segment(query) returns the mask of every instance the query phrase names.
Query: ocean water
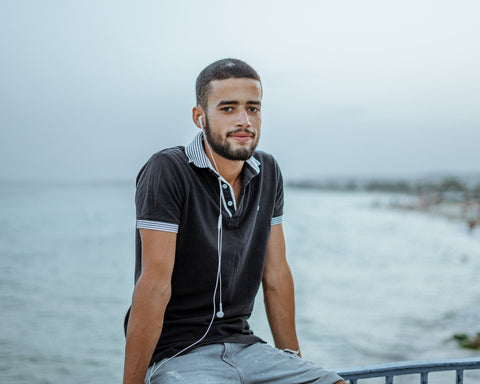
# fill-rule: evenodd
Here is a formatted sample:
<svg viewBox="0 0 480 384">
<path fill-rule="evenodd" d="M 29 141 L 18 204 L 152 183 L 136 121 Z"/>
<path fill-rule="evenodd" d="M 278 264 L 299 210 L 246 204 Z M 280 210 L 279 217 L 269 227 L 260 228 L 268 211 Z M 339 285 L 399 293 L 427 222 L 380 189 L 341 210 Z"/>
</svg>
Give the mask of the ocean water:
<svg viewBox="0 0 480 384">
<path fill-rule="evenodd" d="M 360 193 L 331 193 L 287 188 L 284 224 L 289 262 L 295 279 L 297 328 L 304 357 L 326 368 L 336 368 L 405 360 L 467 357 L 480 356 L 480 352 L 461 349 L 450 339 L 453 333 L 480 333 L 480 232 L 468 232 L 465 224 L 417 212 L 380 208 L 375 202 L 389 199 L 389 195 Z M 124 341 L 123 317 L 129 305 L 133 288 L 134 250 L 134 188 L 133 183 L 0 183 L 0 383 L 120 383 L 122 378 Z M 272 341 L 259 294 L 250 324 L 259 337 Z M 475 383 L 480 382 L 480 375 L 466 372 L 464 377 Z M 432 375 L 431 383 L 444 383 L 443 378 Z"/>
</svg>

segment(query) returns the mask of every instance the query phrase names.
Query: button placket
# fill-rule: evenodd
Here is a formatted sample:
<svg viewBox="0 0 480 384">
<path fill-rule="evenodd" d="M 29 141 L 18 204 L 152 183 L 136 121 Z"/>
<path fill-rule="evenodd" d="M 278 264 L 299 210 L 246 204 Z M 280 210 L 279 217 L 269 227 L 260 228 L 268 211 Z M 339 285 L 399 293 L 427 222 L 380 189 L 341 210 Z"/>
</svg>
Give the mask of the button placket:
<svg viewBox="0 0 480 384">
<path fill-rule="evenodd" d="M 222 189 L 223 198 L 226 204 L 226 207 L 229 211 L 232 217 L 235 212 L 235 204 L 234 204 L 232 192 L 230 187 L 227 183 L 223 182 L 222 183 Z"/>
</svg>

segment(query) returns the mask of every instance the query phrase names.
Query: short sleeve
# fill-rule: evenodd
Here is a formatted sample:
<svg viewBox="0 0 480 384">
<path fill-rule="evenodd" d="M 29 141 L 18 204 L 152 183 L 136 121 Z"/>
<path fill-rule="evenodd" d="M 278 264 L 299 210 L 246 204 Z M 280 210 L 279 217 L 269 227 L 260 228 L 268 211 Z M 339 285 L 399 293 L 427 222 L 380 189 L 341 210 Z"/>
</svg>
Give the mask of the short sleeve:
<svg viewBox="0 0 480 384">
<path fill-rule="evenodd" d="M 275 203 L 274 207 L 273 216 L 271 221 L 271 225 L 275 225 L 282 224 L 283 220 L 284 196 L 283 179 L 280 168 L 277 162 L 275 162 L 276 189 Z"/>
<path fill-rule="evenodd" d="M 183 196 L 183 190 L 178 168 L 174 164 L 171 159 L 161 153 L 159 153 L 151 157 L 140 171 L 137 177 L 137 185 L 135 198 L 136 208 L 137 228 L 141 228 L 157 230 L 177 233 L 181 217 Z"/>
</svg>

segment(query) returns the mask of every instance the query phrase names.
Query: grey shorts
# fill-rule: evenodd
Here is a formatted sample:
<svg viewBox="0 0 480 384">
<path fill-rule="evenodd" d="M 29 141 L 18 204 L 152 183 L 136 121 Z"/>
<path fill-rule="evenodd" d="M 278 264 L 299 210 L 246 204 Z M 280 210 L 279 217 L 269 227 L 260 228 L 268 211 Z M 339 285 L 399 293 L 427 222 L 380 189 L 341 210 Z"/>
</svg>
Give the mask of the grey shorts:
<svg viewBox="0 0 480 384">
<path fill-rule="evenodd" d="M 230 343 L 220 343 L 199 347 L 186 354 L 170 359 L 166 359 L 150 367 L 147 373 L 145 384 L 172 384 L 177 383 L 200 384 L 225 384 L 229 383 L 242 384 L 308 384 L 312 383 L 323 384 L 332 384 L 343 379 L 334 372 L 327 371 L 289 352 L 283 351 L 263 343 L 257 343 L 250 345 Z"/>
</svg>

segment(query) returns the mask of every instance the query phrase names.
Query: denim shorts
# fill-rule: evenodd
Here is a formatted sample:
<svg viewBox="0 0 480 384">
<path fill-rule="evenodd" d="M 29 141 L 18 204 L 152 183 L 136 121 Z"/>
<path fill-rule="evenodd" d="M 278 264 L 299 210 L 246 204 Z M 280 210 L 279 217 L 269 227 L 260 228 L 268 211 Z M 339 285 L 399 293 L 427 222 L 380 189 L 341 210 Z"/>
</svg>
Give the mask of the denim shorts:
<svg viewBox="0 0 480 384">
<path fill-rule="evenodd" d="M 268 383 L 275 384 L 332 384 L 343 379 L 334 372 L 326 371 L 290 352 L 284 351 L 263 343 L 256 343 L 251 345 L 231 343 L 219 343 L 199 347 L 186 354 L 170 359 L 165 359 L 151 366 L 146 375 L 145 384 L 172 384 L 177 383 L 200 384 L 226 384 L 230 383 L 241 384 L 264 384 Z"/>
</svg>

